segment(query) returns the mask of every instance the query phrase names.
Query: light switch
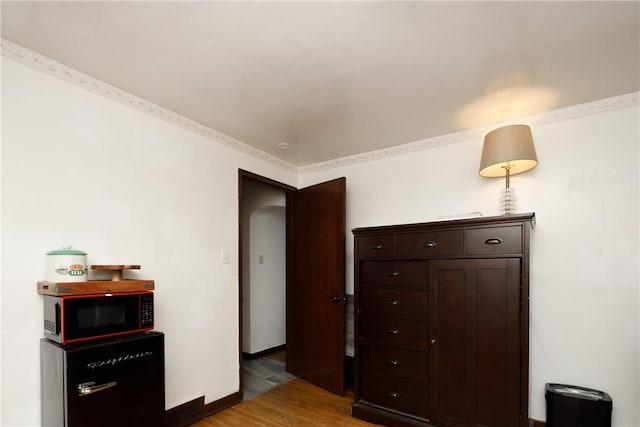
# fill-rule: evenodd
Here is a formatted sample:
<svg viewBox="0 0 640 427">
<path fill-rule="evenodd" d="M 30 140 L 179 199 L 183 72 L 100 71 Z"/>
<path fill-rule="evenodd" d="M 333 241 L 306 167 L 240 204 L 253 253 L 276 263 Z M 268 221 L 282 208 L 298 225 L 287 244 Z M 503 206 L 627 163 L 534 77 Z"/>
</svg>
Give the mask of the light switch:
<svg viewBox="0 0 640 427">
<path fill-rule="evenodd" d="M 260 254 L 258 257 L 258 263 L 260 264 L 264 264 L 264 255 Z"/>
</svg>

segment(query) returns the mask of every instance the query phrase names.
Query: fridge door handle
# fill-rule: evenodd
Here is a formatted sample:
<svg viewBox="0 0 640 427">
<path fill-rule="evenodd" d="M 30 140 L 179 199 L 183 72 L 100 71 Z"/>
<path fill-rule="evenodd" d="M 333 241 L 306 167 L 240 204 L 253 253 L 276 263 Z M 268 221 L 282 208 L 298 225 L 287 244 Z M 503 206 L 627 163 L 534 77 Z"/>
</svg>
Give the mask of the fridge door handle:
<svg viewBox="0 0 640 427">
<path fill-rule="evenodd" d="M 96 385 L 96 383 L 92 381 L 93 382 L 86 382 L 77 385 L 78 396 L 84 396 L 108 389 L 115 386 L 118 382 L 113 382 L 105 383 L 100 385 Z"/>
</svg>

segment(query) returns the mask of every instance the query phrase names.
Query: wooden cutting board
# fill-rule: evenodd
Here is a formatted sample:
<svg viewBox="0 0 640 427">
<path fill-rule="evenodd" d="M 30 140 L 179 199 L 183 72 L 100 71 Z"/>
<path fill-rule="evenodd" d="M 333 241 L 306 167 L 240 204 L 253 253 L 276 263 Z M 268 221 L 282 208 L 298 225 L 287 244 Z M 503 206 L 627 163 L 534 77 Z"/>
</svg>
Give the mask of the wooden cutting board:
<svg viewBox="0 0 640 427">
<path fill-rule="evenodd" d="M 119 281 L 124 279 L 123 274 L 124 270 L 138 270 L 141 268 L 140 265 L 91 265 L 91 270 L 102 271 L 111 271 L 112 275 L 111 280 L 114 281 Z"/>
</svg>

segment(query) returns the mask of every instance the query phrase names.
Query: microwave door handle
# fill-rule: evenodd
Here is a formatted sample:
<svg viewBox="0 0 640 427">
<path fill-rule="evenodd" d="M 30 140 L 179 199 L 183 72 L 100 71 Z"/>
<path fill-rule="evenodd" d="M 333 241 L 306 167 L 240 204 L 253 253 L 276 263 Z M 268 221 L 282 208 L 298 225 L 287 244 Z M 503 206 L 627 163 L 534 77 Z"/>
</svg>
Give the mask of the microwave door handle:
<svg viewBox="0 0 640 427">
<path fill-rule="evenodd" d="M 97 385 L 93 382 L 86 382 L 77 385 L 78 396 L 86 396 L 98 392 L 108 389 L 117 385 L 117 382 L 110 382 L 99 385 Z"/>
<path fill-rule="evenodd" d="M 60 303 L 56 301 L 55 306 L 55 335 L 59 337 L 60 336 L 61 328 L 61 310 Z"/>
</svg>

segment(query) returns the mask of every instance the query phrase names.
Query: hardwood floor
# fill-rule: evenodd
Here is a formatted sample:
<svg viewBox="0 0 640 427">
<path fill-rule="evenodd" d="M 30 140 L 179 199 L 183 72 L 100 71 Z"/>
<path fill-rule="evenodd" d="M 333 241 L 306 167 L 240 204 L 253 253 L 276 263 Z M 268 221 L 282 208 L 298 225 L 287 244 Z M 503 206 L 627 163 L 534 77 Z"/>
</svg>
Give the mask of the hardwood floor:
<svg viewBox="0 0 640 427">
<path fill-rule="evenodd" d="M 226 410 L 219 412 L 191 426 L 194 427 L 243 426 L 314 426 L 318 427 L 335 426 L 349 426 L 360 427 L 373 426 L 373 424 L 351 417 L 352 392 L 344 397 L 338 396 L 315 386 L 301 379 L 294 379 L 249 401 L 244 401 Z"/>
</svg>

